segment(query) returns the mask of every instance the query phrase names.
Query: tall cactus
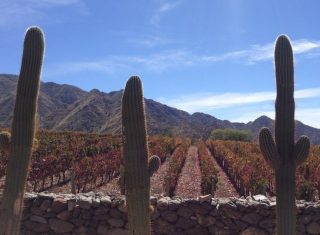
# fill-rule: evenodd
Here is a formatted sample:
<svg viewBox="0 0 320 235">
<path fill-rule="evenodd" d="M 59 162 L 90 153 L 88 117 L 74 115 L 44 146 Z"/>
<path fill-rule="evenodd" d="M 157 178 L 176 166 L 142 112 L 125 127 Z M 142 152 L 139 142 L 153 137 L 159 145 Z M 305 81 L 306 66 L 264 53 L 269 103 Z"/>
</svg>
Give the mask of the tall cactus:
<svg viewBox="0 0 320 235">
<path fill-rule="evenodd" d="M 262 128 L 259 135 L 259 140 L 260 148 L 265 159 L 275 171 L 276 181 L 276 218 L 277 216 L 276 230 L 278 235 L 292 235 L 296 234 L 295 186 L 295 172 L 297 164 L 302 162 L 308 157 L 310 146 L 309 138 L 302 136 L 295 145 L 294 140 L 295 123 L 294 116 L 295 109 L 294 96 L 294 75 L 293 54 L 291 45 L 287 36 L 282 35 L 277 38 L 275 49 L 275 66 L 276 74 L 277 94 L 275 106 L 276 110 L 275 127 L 275 142 L 273 139 L 270 131 L 266 128 Z"/>
<path fill-rule="evenodd" d="M 7 146 L 9 149 L 9 158 L 6 177 L 5 186 L 0 217 L 0 235 L 15 235 L 20 233 L 20 221 L 23 210 L 23 201 L 25 186 L 33 143 L 35 128 L 35 116 L 37 109 L 37 103 L 39 90 L 41 69 L 43 60 L 44 48 L 44 37 L 40 28 L 32 27 L 27 30 L 24 43 L 22 62 L 17 89 L 16 99 L 11 134 L 11 139 L 8 133 L 2 133 L 0 139 L 4 140 L 1 146 Z"/>
<path fill-rule="evenodd" d="M 151 235 L 150 208 L 150 176 L 159 168 L 160 160 L 157 156 L 153 156 L 148 160 L 148 152 L 146 124 L 142 85 L 139 77 L 133 76 L 128 81 L 125 88 L 122 100 L 122 116 L 123 146 L 124 166 L 122 169 L 122 174 L 124 174 L 124 179 L 126 199 L 128 213 L 129 231 L 131 235 Z"/>
</svg>

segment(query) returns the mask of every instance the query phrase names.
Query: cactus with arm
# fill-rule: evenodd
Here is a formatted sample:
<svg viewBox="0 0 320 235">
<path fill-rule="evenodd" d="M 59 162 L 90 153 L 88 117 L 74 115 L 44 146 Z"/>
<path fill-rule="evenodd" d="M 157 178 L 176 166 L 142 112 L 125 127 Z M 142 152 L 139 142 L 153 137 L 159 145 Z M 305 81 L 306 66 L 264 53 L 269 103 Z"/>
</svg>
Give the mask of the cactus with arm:
<svg viewBox="0 0 320 235">
<path fill-rule="evenodd" d="M 275 127 L 275 142 L 273 139 L 270 131 L 266 128 L 262 128 L 259 135 L 259 140 L 260 148 L 265 159 L 275 171 L 276 181 L 276 221 L 277 219 L 276 228 L 278 235 L 292 235 L 296 234 L 295 186 L 295 171 L 297 164 L 301 163 L 308 157 L 310 145 L 308 137 L 302 136 L 295 145 L 294 140 L 295 123 L 294 116 L 295 107 L 294 98 L 294 69 L 292 48 L 289 40 L 286 36 L 282 35 L 277 38 L 275 49 L 275 66 L 276 74 L 277 94 L 275 106 L 276 110 Z"/>
<path fill-rule="evenodd" d="M 133 76 L 128 81 L 125 88 L 122 100 L 122 120 L 123 142 L 123 148 L 124 166 L 122 169 L 122 178 L 121 183 L 125 185 L 126 200 L 128 213 L 129 231 L 131 235 L 150 235 L 151 233 L 150 211 L 152 208 L 150 205 L 150 176 L 159 168 L 160 160 L 158 156 L 152 156 L 148 161 L 148 153 L 147 136 L 145 114 L 142 85 L 139 77 Z"/>
<path fill-rule="evenodd" d="M 4 192 L 0 214 L 0 235 L 13 235 L 20 234 L 20 221 L 23 210 L 23 201 L 25 186 L 31 154 L 34 142 L 35 122 L 35 116 L 37 109 L 37 104 L 40 82 L 40 77 L 44 51 L 44 37 L 40 28 L 32 27 L 27 30 L 24 43 L 22 62 L 17 89 L 16 100 L 14 109 L 14 113 L 12 125 L 11 136 L 6 133 L 1 133 L 1 146 L 9 152 L 9 157 Z"/>
</svg>

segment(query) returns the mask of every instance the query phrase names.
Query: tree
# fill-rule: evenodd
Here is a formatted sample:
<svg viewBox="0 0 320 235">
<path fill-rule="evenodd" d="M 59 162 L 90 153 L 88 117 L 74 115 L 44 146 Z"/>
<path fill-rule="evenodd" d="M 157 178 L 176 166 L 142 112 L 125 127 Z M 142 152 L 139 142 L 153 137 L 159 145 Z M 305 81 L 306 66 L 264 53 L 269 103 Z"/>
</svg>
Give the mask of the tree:
<svg viewBox="0 0 320 235">
<path fill-rule="evenodd" d="M 246 130 L 240 130 L 228 128 L 224 129 L 216 129 L 211 132 L 210 138 L 214 140 L 227 140 L 244 141 L 252 141 L 253 137 L 251 132 Z"/>
</svg>

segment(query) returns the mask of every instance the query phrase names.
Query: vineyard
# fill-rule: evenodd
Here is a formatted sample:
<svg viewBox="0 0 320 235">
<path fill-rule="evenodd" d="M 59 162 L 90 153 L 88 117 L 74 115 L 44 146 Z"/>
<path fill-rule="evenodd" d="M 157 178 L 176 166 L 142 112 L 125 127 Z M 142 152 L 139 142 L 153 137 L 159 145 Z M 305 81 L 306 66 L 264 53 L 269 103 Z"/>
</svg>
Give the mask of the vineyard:
<svg viewBox="0 0 320 235">
<path fill-rule="evenodd" d="M 233 187 L 237 193 L 232 193 L 228 196 L 263 194 L 274 197 L 275 191 L 274 172 L 262 157 L 258 144 L 253 142 L 225 141 L 199 141 L 192 145 L 190 139 L 156 136 L 150 136 L 148 142 L 150 156 L 155 155 L 159 156 L 161 163 L 160 169 L 151 178 L 151 193 L 171 196 L 178 195 L 184 197 L 195 198 L 201 195 L 211 194 L 215 196 L 216 191 L 222 188 Z M 122 161 L 122 141 L 120 136 L 64 132 L 41 132 L 37 133 L 37 148 L 33 151 L 28 178 L 27 190 L 38 192 L 44 191 L 69 193 L 73 191 L 77 193 L 91 191 L 120 194 L 119 177 L 119 171 Z M 297 198 L 311 201 L 317 199 L 320 188 L 320 146 L 312 146 L 310 156 L 306 162 L 297 167 L 296 176 Z M 1 180 L 0 189 L 2 188 L 8 160 L 7 153 L 0 151 L 0 176 Z M 218 176 L 220 170 L 225 173 L 229 182 Z"/>
<path fill-rule="evenodd" d="M 122 160 L 121 151 L 122 144 L 120 137 L 107 135 L 61 132 L 39 132 L 36 137 L 38 141 L 37 149 L 33 151 L 28 178 L 28 186 L 29 190 L 38 192 L 46 190 L 56 186 L 61 186 L 69 182 L 73 179 L 76 192 L 84 192 L 107 183 L 119 175 L 119 168 Z M 170 138 L 155 136 L 150 138 L 149 143 L 150 154 L 159 156 L 162 162 L 165 161 L 166 157 L 172 153 L 176 146 L 180 145 L 182 140 L 178 138 Z M 5 176 L 8 157 L 4 151 L 0 151 L 0 178 Z"/>
<path fill-rule="evenodd" d="M 230 179 L 234 186 L 241 195 L 251 195 L 262 194 L 270 196 L 275 196 L 275 176 L 273 171 L 263 158 L 257 143 L 229 141 L 210 141 L 207 142 L 208 147 Z M 320 158 L 320 146 L 316 145 L 311 147 L 310 155 L 307 161 L 297 167 L 296 172 L 296 198 L 309 201 L 318 199 L 319 197 L 318 193 L 320 189 Z"/>
</svg>

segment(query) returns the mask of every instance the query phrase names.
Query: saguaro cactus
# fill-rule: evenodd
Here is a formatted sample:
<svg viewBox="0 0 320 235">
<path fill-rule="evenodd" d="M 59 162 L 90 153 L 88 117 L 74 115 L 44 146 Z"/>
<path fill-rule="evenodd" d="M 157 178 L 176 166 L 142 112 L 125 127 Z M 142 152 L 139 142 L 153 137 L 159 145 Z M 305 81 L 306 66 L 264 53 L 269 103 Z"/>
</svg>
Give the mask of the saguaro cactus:
<svg viewBox="0 0 320 235">
<path fill-rule="evenodd" d="M 1 147 L 9 148 L 9 158 L 6 177 L 5 186 L 0 217 L 0 235 L 13 235 L 20 234 L 20 221 L 23 210 L 23 199 L 25 186 L 33 143 L 35 128 L 35 116 L 37 109 L 37 103 L 39 90 L 41 69 L 42 65 L 44 50 L 44 37 L 40 28 L 32 27 L 27 30 L 24 43 L 22 62 L 17 89 L 16 101 L 14 109 L 14 113 L 11 133 L 11 137 L 6 133 L 0 134 L 2 141 Z"/>
<path fill-rule="evenodd" d="M 125 185 L 126 200 L 128 213 L 129 231 L 132 235 L 151 235 L 150 208 L 150 176 L 159 168 L 160 160 L 157 156 L 153 156 L 148 160 L 148 152 L 146 124 L 142 86 L 140 79 L 136 76 L 132 76 L 128 81 L 125 88 L 122 100 L 122 111 L 123 145 L 124 166 L 121 173 L 125 175 L 123 181 Z"/>
<path fill-rule="evenodd" d="M 292 47 L 287 36 L 282 35 L 277 38 L 275 49 L 275 66 L 276 74 L 277 94 L 275 106 L 276 110 L 275 127 L 275 142 L 273 139 L 270 131 L 266 128 L 262 128 L 259 135 L 259 140 L 260 148 L 265 159 L 275 171 L 276 181 L 276 215 L 277 219 L 276 228 L 278 235 L 292 235 L 296 234 L 295 186 L 295 171 L 297 164 L 301 163 L 308 157 L 310 145 L 309 139 L 303 135 L 295 145 L 294 140 L 294 134 L 295 126 L 294 113 L 295 109 L 294 96 L 294 71 Z"/>
</svg>

